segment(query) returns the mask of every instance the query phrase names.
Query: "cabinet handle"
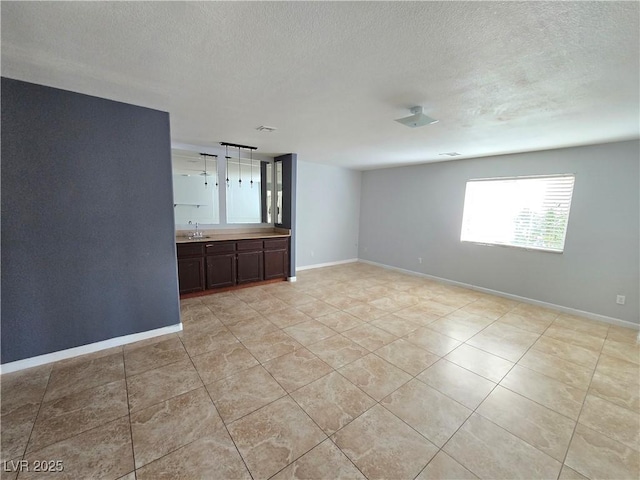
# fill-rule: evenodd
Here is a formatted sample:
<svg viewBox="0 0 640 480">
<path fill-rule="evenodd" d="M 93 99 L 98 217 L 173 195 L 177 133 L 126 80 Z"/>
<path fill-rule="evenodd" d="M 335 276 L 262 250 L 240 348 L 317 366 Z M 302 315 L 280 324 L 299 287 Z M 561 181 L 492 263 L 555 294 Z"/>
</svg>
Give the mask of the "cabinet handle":
<svg viewBox="0 0 640 480">
<path fill-rule="evenodd" d="M 205 248 L 211 247 L 214 245 L 212 244 L 209 244 L 205 245 Z"/>
</svg>

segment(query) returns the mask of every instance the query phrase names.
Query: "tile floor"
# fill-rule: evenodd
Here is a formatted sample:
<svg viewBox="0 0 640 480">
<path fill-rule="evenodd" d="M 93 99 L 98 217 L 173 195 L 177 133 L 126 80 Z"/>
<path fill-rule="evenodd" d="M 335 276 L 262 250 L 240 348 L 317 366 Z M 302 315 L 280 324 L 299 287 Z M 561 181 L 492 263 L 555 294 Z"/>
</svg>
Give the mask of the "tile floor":
<svg viewBox="0 0 640 480">
<path fill-rule="evenodd" d="M 35 461 L 60 460 L 65 470 L 49 476 L 59 479 L 102 478 L 116 479 L 201 478 L 425 479 L 450 478 L 638 479 L 640 471 L 639 349 L 636 332 L 363 264 L 358 263 L 301 272 L 296 283 L 279 283 L 182 300 L 183 332 L 2 376 L 2 478 L 36 478 Z M 9 472 L 21 460 L 27 460 L 31 471 Z"/>
</svg>

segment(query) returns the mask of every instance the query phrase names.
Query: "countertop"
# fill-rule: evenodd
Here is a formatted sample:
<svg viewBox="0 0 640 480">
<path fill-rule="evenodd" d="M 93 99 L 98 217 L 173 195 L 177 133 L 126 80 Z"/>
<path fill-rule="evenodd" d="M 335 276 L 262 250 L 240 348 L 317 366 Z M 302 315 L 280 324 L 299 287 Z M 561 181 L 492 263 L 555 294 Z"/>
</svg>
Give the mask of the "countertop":
<svg viewBox="0 0 640 480">
<path fill-rule="evenodd" d="M 176 234 L 176 243 L 212 242 L 221 241 L 227 241 L 251 239 L 278 238 L 285 238 L 290 237 L 290 233 L 288 230 L 280 229 L 275 229 L 271 231 L 226 231 L 223 233 L 220 231 L 215 232 L 207 231 L 203 231 L 203 237 L 191 237 L 184 235 Z"/>
</svg>

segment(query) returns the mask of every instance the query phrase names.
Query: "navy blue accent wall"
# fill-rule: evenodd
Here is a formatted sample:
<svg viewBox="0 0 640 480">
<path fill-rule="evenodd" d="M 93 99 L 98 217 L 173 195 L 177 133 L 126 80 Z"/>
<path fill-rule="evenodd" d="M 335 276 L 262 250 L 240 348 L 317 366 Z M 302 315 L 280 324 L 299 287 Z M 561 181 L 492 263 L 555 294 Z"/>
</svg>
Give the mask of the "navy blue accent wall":
<svg viewBox="0 0 640 480">
<path fill-rule="evenodd" d="M 291 230 L 289 273 L 290 278 L 296 276 L 295 256 L 296 230 L 295 222 L 296 218 L 296 195 L 297 173 L 297 154 L 291 153 L 283 155 L 273 158 L 277 162 L 282 162 L 283 172 L 283 207 L 282 224 L 277 224 L 276 226 L 289 229 Z"/>
<path fill-rule="evenodd" d="M 169 117 L 168 113 L 6 78 L 1 78 L 2 131 L 1 209 L 2 213 L 1 250 L 1 308 L 1 362 L 5 363 L 126 335 L 178 324 L 180 320 L 174 234 Z"/>
</svg>

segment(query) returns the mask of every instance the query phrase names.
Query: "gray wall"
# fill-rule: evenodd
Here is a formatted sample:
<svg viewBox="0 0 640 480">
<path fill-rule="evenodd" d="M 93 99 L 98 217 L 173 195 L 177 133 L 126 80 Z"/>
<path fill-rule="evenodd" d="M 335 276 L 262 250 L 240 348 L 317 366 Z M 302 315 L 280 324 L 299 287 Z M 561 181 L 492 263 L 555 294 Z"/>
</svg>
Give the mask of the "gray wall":
<svg viewBox="0 0 640 480">
<path fill-rule="evenodd" d="M 640 159 L 639 142 L 634 141 L 430 164 L 365 172 L 363 176 L 361 209 L 359 258 L 566 307 L 638 323 L 640 282 L 639 169 Z M 459 242 L 466 181 L 470 178 L 575 172 L 576 178 L 564 254 L 554 254 L 503 247 L 493 247 Z M 620 306 L 615 303 L 617 293 L 626 296 L 626 305 Z M 418 257 L 423 257 L 423 264 L 418 264 Z"/>
<path fill-rule="evenodd" d="M 297 266 L 301 267 L 353 259 L 357 258 L 359 219 L 360 214 L 361 172 L 338 167 L 323 165 L 298 160 L 297 231 Z"/>
<path fill-rule="evenodd" d="M 2 336 L 2 363 L 9 362 L 180 323 L 172 205 L 169 117 L 167 113 L 9 79 L 2 78 L 2 234 L 1 238 Z"/>
</svg>

